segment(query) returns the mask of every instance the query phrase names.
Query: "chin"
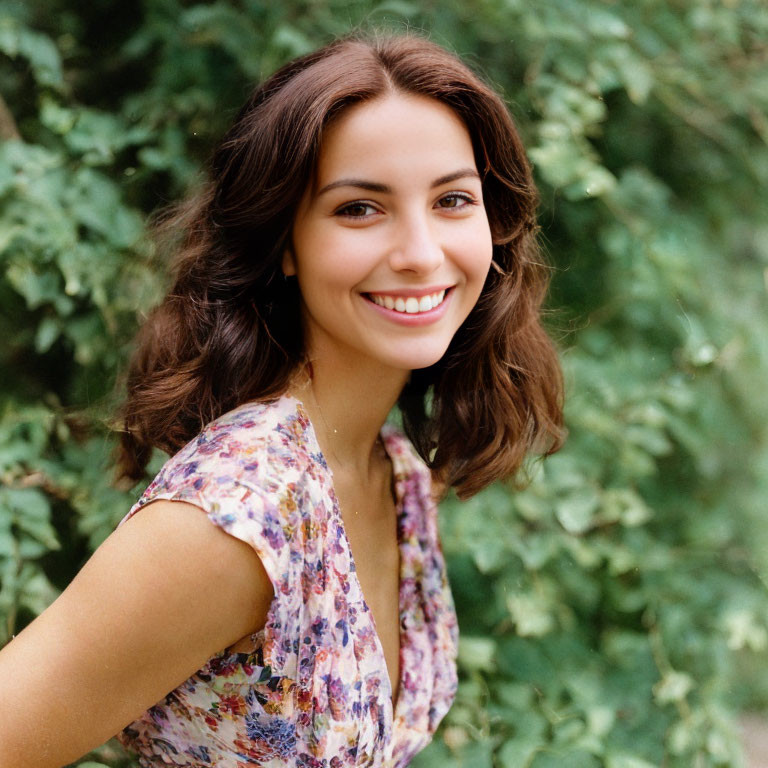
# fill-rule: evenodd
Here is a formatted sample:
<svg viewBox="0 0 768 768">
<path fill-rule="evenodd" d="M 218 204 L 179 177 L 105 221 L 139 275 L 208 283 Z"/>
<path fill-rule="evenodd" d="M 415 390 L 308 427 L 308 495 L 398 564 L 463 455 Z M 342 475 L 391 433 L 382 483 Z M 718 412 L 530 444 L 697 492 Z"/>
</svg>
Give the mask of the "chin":
<svg viewBox="0 0 768 768">
<path fill-rule="evenodd" d="M 421 350 L 417 353 L 410 355 L 403 355 L 402 352 L 398 355 L 393 355 L 387 362 L 396 368 L 403 370 L 416 370 L 430 367 L 441 360 L 447 351 L 447 347 L 442 348 L 431 351 Z"/>
</svg>

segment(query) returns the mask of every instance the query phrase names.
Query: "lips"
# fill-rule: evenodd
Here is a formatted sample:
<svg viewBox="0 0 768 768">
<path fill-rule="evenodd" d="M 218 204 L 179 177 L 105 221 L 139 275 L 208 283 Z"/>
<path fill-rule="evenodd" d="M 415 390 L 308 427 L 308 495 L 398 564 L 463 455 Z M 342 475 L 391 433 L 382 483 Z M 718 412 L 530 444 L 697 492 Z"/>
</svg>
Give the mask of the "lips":
<svg viewBox="0 0 768 768">
<path fill-rule="evenodd" d="M 442 300 L 435 306 L 423 311 L 419 310 L 410 312 L 386 307 L 386 305 L 375 300 L 372 294 L 361 294 L 367 305 L 375 312 L 397 324 L 410 327 L 427 325 L 436 322 L 444 316 L 452 299 L 454 291 L 452 287 L 445 290 Z M 407 298 L 392 296 L 388 294 L 375 294 L 376 298 L 389 295 L 391 299 L 398 299 L 404 303 L 411 302 L 411 310 L 419 299 L 415 295 Z"/>
</svg>

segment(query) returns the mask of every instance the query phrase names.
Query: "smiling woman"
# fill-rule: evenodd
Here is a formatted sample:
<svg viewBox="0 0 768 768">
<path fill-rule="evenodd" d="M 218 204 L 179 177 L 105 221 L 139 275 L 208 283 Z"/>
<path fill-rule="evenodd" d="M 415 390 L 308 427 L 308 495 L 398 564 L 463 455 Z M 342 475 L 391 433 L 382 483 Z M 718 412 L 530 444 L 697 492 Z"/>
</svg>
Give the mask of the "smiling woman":
<svg viewBox="0 0 768 768">
<path fill-rule="evenodd" d="M 417 36 L 341 40 L 287 65 L 258 87 L 214 152 L 207 185 L 167 221 L 177 246 L 171 290 L 141 328 L 129 372 L 118 466 L 121 475 L 138 481 L 155 446 L 171 456 L 136 504 L 59 599 L 0 653 L 0 766 L 50 768 L 70 761 L 115 733 L 145 766 L 319 768 L 404 766 L 428 743 L 456 695 L 458 626 L 438 533 L 436 500 L 452 486 L 465 499 L 498 479 L 513 478 L 528 451 L 553 452 L 561 443 L 561 381 L 556 355 L 538 320 L 546 283 L 534 240 L 536 194 L 522 146 L 502 100 L 453 55 Z M 395 404 L 401 409 L 404 431 L 386 422 Z"/>
</svg>

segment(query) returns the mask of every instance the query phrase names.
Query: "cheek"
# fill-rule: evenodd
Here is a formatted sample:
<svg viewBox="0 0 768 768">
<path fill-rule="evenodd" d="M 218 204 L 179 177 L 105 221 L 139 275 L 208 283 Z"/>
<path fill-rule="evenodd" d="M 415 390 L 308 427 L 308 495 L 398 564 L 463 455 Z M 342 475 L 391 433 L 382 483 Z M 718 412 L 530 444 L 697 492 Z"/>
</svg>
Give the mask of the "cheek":
<svg viewBox="0 0 768 768">
<path fill-rule="evenodd" d="M 342 250 L 335 244 L 316 243 L 319 247 L 304 253 L 298 271 L 300 288 L 304 302 L 311 313 L 316 316 L 334 313 L 342 306 L 354 301 L 353 294 L 365 278 L 367 273 L 363 268 L 363 260 L 356 257 L 356 253 Z"/>
<path fill-rule="evenodd" d="M 372 238 L 363 236 L 358 232 L 350 231 L 341 236 L 338 232 L 332 236 L 318 237 L 313 243 L 311 249 L 305 249 L 303 263 L 304 273 L 311 288 L 316 289 L 322 286 L 324 290 L 335 291 L 353 288 L 367 277 L 376 260 L 377 250 Z"/>
<path fill-rule="evenodd" d="M 466 229 L 454 242 L 458 264 L 467 277 L 468 282 L 478 282 L 482 285 L 489 270 L 493 254 L 493 245 L 490 229 L 486 223 L 479 223 L 475 226 Z"/>
</svg>

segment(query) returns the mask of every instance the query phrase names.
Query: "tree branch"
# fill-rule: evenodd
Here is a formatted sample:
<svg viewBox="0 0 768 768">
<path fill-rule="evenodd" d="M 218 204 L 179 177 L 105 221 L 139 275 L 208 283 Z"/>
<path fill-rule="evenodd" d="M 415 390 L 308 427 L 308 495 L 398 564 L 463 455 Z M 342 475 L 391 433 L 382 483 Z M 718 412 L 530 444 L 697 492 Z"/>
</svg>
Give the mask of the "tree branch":
<svg viewBox="0 0 768 768">
<path fill-rule="evenodd" d="M 16 122 L 3 97 L 0 95 L 0 140 L 21 139 Z"/>
</svg>

